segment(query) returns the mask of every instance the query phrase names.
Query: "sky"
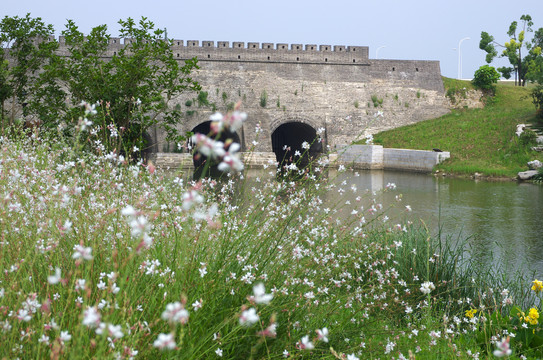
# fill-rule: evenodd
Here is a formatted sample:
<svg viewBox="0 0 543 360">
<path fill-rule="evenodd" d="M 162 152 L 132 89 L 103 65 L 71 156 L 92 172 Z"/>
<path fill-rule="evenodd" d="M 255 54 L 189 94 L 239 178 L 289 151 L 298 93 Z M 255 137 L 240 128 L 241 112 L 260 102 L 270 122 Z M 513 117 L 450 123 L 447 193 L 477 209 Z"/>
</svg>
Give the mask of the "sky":
<svg viewBox="0 0 543 360">
<path fill-rule="evenodd" d="M 494 36 L 497 41 L 503 43 L 509 40 L 506 33 L 512 21 L 519 21 L 522 14 L 530 14 L 534 22 L 534 30 L 543 27 L 543 0 L 523 0 L 518 3 L 501 0 L 381 0 L 377 1 L 355 0 L 275 0 L 267 2 L 256 0 L 179 0 L 175 1 L 157 0 L 97 0 L 84 2 L 77 0 L 26 0 L 10 1 L 4 0 L 0 10 L 0 16 L 25 16 L 28 12 L 33 17 L 41 17 L 43 21 L 54 26 L 58 37 L 68 19 L 74 20 L 82 32 L 87 33 L 96 25 L 106 24 L 112 36 L 117 36 L 119 28 L 118 21 L 130 17 L 138 21 L 143 15 L 155 23 L 156 27 L 166 28 L 169 38 L 184 40 L 274 43 L 361 46 L 369 46 L 369 58 L 408 60 L 440 60 L 442 75 L 453 78 L 459 78 L 459 64 L 461 64 L 461 78 L 469 79 L 480 66 L 485 64 L 485 53 L 479 49 L 480 33 L 485 31 Z M 507 59 L 499 59 L 490 64 L 496 67 L 509 65 Z"/>
</svg>

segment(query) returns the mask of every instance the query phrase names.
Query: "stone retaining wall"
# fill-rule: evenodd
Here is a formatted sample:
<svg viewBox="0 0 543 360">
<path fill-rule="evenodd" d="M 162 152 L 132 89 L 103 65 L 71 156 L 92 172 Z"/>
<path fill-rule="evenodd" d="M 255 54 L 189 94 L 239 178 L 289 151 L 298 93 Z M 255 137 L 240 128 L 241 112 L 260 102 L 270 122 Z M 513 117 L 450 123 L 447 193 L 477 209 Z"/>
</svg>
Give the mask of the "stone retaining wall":
<svg viewBox="0 0 543 360">
<path fill-rule="evenodd" d="M 351 165 L 355 168 L 362 169 L 375 169 L 396 170 L 426 172 L 431 172 L 436 165 L 450 157 L 450 152 L 439 152 L 419 150 L 400 149 L 384 148 L 379 145 L 352 145 L 350 146 L 342 145 L 336 147 L 338 154 L 338 162 L 345 165 Z"/>
<path fill-rule="evenodd" d="M 157 153 L 154 161 L 156 166 L 165 169 L 175 169 L 179 168 L 188 169 L 194 169 L 192 155 L 188 153 Z M 276 166 L 276 157 L 274 152 L 251 152 L 249 153 L 241 153 L 241 159 L 246 167 L 253 167 Z"/>
<path fill-rule="evenodd" d="M 418 150 L 400 149 L 392 149 L 384 148 L 379 145 L 338 145 L 336 148 L 337 153 L 329 154 L 330 166 L 335 167 L 342 165 L 352 167 L 356 169 L 374 169 L 397 170 L 423 172 L 431 172 L 434 166 L 450 157 L 450 152 L 439 152 Z M 156 153 L 155 163 L 158 167 L 166 169 L 184 168 L 189 169 L 193 168 L 192 156 L 187 153 L 182 154 L 174 153 Z M 276 155 L 272 152 L 254 152 L 250 153 L 241 153 L 242 159 L 246 167 L 253 167 L 276 166 Z"/>
</svg>

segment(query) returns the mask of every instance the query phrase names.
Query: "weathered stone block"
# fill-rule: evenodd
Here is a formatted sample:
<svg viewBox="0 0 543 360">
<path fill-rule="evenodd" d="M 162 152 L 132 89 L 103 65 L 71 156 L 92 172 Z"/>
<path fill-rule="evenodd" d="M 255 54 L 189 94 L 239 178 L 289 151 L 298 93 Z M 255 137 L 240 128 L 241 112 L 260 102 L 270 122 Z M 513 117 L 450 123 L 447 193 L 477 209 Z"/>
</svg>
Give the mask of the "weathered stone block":
<svg viewBox="0 0 543 360">
<path fill-rule="evenodd" d="M 529 180 L 535 176 L 539 172 L 536 170 L 528 170 L 530 171 L 520 172 L 519 172 L 517 176 L 519 180 Z"/>
</svg>

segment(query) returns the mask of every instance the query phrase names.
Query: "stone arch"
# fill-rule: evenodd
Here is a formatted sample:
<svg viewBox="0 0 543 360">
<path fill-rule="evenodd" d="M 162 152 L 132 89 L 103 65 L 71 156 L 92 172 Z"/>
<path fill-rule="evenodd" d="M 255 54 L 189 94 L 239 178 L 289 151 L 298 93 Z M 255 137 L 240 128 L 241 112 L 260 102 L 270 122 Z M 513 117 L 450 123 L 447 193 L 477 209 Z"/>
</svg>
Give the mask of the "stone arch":
<svg viewBox="0 0 543 360">
<path fill-rule="evenodd" d="M 141 141 L 135 144 L 136 148 L 130 149 L 120 149 L 120 155 L 124 156 L 128 160 L 132 162 L 137 162 L 141 161 L 146 164 L 152 159 L 157 152 L 157 144 L 155 139 L 151 135 L 147 130 L 141 136 Z"/>
<path fill-rule="evenodd" d="M 222 173 L 217 169 L 218 163 L 211 163 L 208 167 L 206 174 L 203 173 L 208 158 L 198 153 L 193 153 L 193 163 L 195 170 L 194 177 L 199 178 L 205 176 L 219 177 Z M 241 139 L 237 132 L 223 131 L 219 136 L 214 138 L 215 140 L 224 142 L 227 148 L 233 142 L 241 144 Z M 191 129 L 191 132 L 195 134 L 200 134 L 209 135 L 211 131 L 211 120 L 202 122 Z M 194 146 L 189 138 L 187 141 L 187 147 L 193 150 Z"/>
<path fill-rule="evenodd" d="M 152 154 L 156 153 L 157 151 L 156 147 L 157 147 L 156 143 L 151 135 L 147 132 L 145 132 L 142 137 L 143 143 L 143 147 L 140 151 L 139 156 L 144 162 L 144 163 L 148 163 L 149 159 L 150 159 Z"/>
<path fill-rule="evenodd" d="M 301 121 L 298 119 L 291 119 L 289 120 L 272 123 L 271 130 L 272 151 L 275 153 L 278 163 L 283 164 L 289 164 L 295 162 L 299 168 L 307 166 L 312 160 L 323 152 L 323 143 L 317 135 L 317 127 L 307 121 Z"/>
<path fill-rule="evenodd" d="M 270 124 L 270 130 L 272 134 L 277 128 L 283 124 L 288 123 L 296 122 L 306 124 L 310 126 L 315 129 L 317 129 L 320 127 L 317 122 L 314 121 L 308 118 L 301 116 L 295 116 L 289 115 L 291 116 L 284 116 L 274 119 Z"/>
</svg>

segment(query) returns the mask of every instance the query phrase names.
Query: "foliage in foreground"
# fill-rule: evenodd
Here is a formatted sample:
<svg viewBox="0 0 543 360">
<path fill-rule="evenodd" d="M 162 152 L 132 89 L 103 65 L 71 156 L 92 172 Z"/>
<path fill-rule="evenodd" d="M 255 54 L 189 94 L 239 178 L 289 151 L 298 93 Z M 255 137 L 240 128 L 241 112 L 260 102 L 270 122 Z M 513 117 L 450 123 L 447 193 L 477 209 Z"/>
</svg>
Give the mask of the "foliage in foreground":
<svg viewBox="0 0 543 360">
<path fill-rule="evenodd" d="M 379 202 L 379 196 L 345 183 L 336 184 L 320 179 L 323 165 L 296 181 L 275 181 L 276 170 L 270 168 L 269 179 L 255 178 L 251 183 L 242 175 L 230 175 L 223 181 L 188 182 L 182 175 L 163 174 L 151 166 L 129 165 L 110 158 L 78 155 L 71 147 L 27 136 L 16 141 L 1 138 L 1 188 L 4 195 L 0 211 L 0 270 L 0 357 L 15 358 L 222 358 L 405 358 L 413 353 L 419 358 L 470 358 L 503 345 L 501 330 L 479 346 L 475 338 L 485 318 L 465 315 L 468 309 L 484 310 L 504 301 L 500 293 L 488 288 L 477 269 L 463 265 L 463 249 L 455 249 L 429 237 L 427 232 L 407 223 L 394 225 Z M 340 194 L 339 200 L 326 201 L 326 191 Z M 504 285 L 493 279 L 491 285 L 502 290 Z M 383 191 L 394 191 L 396 185 L 390 184 Z"/>
</svg>

